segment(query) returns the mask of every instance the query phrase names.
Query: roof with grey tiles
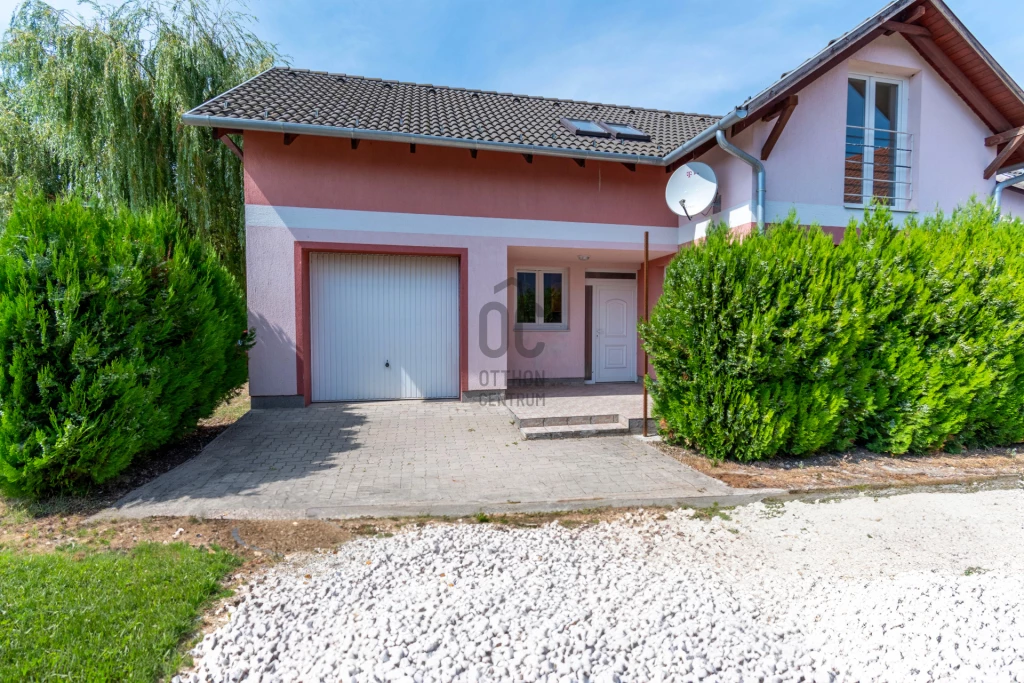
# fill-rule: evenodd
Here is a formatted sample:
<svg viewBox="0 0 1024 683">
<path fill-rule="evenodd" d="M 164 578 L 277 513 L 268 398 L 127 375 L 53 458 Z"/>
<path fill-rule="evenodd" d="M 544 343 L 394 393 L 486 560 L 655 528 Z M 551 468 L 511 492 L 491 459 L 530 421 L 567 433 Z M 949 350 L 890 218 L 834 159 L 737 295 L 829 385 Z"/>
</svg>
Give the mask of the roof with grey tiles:
<svg viewBox="0 0 1024 683">
<path fill-rule="evenodd" d="M 620 153 L 661 158 L 711 125 L 721 117 L 650 109 L 401 82 L 280 67 L 275 67 L 197 107 L 185 116 L 187 123 L 246 129 L 246 122 L 268 122 L 423 135 L 439 138 L 438 144 L 445 144 L 444 139 L 496 143 L 524 144 L 536 148 Z M 628 124 L 651 136 L 650 142 L 576 136 L 559 123 L 562 117 Z"/>
</svg>

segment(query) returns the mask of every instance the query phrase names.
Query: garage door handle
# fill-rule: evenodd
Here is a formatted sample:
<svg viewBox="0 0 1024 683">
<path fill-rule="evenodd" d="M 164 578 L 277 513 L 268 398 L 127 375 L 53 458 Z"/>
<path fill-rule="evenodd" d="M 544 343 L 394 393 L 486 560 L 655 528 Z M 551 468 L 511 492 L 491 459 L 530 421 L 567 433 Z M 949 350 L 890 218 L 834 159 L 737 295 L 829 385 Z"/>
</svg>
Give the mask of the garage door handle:
<svg viewBox="0 0 1024 683">
<path fill-rule="evenodd" d="M 389 361 L 386 360 L 385 365 L 386 368 L 389 368 L 390 366 Z"/>
</svg>

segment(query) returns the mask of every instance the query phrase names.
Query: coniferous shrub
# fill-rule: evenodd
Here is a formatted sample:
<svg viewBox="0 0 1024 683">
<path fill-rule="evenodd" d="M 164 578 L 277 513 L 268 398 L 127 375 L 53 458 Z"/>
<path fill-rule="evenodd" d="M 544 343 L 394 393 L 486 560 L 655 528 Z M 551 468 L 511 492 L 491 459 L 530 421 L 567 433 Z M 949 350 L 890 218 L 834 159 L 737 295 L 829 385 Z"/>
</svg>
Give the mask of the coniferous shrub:
<svg viewBox="0 0 1024 683">
<path fill-rule="evenodd" d="M 912 219 L 899 231 L 886 210 L 866 215 L 857 232 L 848 231 L 840 250 L 857 266 L 870 321 L 868 338 L 855 356 L 860 367 L 868 373 L 868 391 L 851 412 L 850 430 L 857 434 L 857 441 L 870 450 L 897 454 L 967 446 L 1004 445 L 1024 440 L 1024 238 L 1024 225 L 1019 221 L 999 221 L 991 206 L 974 201 L 946 216 L 939 214 L 919 222 Z"/>
<path fill-rule="evenodd" d="M 246 349 L 252 344 L 246 328 L 246 309 L 241 288 L 208 247 L 182 229 L 173 211 L 165 206 L 142 215 L 89 208 L 74 198 L 49 203 L 39 196 L 20 195 L 0 237 L 0 486 L 9 494 L 37 496 L 46 493 L 79 491 L 117 475 L 137 457 L 189 432 L 247 379 Z"/>
<path fill-rule="evenodd" d="M 880 452 L 899 453 L 1019 442 L 1024 434 L 1024 223 L 998 219 L 991 206 L 974 201 L 953 213 L 895 226 L 891 213 L 883 208 L 866 212 L 862 223 L 852 223 L 839 247 L 817 227 L 802 228 L 794 216 L 760 234 L 739 241 L 722 226 L 713 228 L 705 241 L 681 252 L 666 270 L 664 292 L 642 334 L 658 379 L 651 386 L 656 414 L 664 420 L 669 438 L 700 448 L 708 457 L 749 460 L 843 449 L 858 445 Z"/>
<path fill-rule="evenodd" d="M 780 452 L 803 454 L 819 450 L 833 443 L 847 407 L 847 386 L 852 382 L 850 356 L 865 332 L 862 303 L 851 285 L 855 274 L 841 266 L 831 237 L 819 230 L 805 230 L 793 216 L 772 228 L 769 236 L 736 240 L 723 225 L 712 227 L 705 241 L 680 252 L 666 270 L 663 293 L 642 333 L 657 378 L 652 387 L 655 414 L 663 418 L 673 436 L 700 447 L 709 457 L 755 460 Z"/>
</svg>

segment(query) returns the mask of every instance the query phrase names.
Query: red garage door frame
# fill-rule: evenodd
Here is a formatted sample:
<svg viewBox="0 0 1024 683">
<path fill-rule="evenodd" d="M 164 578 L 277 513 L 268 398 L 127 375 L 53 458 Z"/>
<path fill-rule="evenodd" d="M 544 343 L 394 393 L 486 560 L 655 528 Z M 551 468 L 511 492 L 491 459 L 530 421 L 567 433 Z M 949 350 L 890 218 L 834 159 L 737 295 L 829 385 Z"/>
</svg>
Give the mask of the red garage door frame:
<svg viewBox="0 0 1024 683">
<path fill-rule="evenodd" d="M 309 254 L 313 252 L 423 256 L 453 256 L 459 258 L 459 377 L 460 393 L 468 391 L 468 248 L 362 244 L 306 241 L 295 241 L 294 246 L 294 262 L 296 305 L 296 366 L 297 392 L 303 396 L 306 407 L 312 404 Z"/>
</svg>

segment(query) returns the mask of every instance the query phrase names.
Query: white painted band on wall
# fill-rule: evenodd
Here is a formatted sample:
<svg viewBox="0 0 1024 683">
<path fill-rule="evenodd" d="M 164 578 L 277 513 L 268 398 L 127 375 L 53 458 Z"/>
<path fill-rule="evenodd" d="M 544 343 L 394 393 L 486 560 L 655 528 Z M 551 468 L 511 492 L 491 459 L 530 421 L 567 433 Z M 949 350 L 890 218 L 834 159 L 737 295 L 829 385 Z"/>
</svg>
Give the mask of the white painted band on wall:
<svg viewBox="0 0 1024 683">
<path fill-rule="evenodd" d="M 642 243 L 644 231 L 649 231 L 651 244 L 674 247 L 679 244 L 677 228 L 611 224 L 420 214 L 277 206 L 246 204 L 246 227 L 277 227 L 291 229 L 318 229 L 501 238 L 512 240 L 579 241 L 617 243 L 633 248 Z"/>
</svg>

